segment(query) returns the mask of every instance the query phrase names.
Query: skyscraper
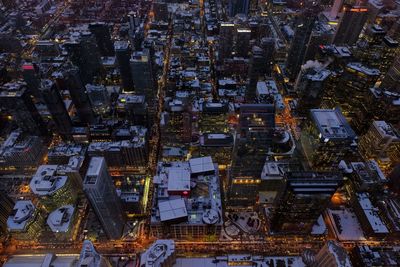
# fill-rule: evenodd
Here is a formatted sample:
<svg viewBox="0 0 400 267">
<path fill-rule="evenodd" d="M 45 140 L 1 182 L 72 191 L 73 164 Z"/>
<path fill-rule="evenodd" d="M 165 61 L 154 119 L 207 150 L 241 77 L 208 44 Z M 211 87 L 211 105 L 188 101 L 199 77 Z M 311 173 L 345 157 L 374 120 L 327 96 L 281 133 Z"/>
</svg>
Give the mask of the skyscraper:
<svg viewBox="0 0 400 267">
<path fill-rule="evenodd" d="M 90 32 L 83 32 L 77 39 L 70 41 L 64 43 L 64 47 L 68 50 L 69 57 L 73 64 L 79 68 L 79 72 L 83 83 L 92 83 L 93 79 L 101 70 L 101 59 L 98 46 L 97 47 L 96 40 Z"/>
<path fill-rule="evenodd" d="M 220 25 L 220 29 L 218 47 L 218 58 L 221 63 L 225 58 L 229 58 L 232 56 L 233 46 L 233 42 L 235 26 L 233 23 L 221 23 Z"/>
<path fill-rule="evenodd" d="M 110 34 L 109 25 L 105 23 L 101 22 L 94 22 L 96 23 L 91 23 L 89 24 L 89 28 L 90 32 L 94 35 L 99 51 L 102 56 L 114 56 L 114 49 Z"/>
<path fill-rule="evenodd" d="M 304 57 L 310 37 L 311 33 L 313 29 L 316 18 L 315 14 L 312 10 L 306 9 L 303 13 L 300 18 L 301 22 L 297 25 L 287 58 L 286 65 L 286 69 L 288 77 L 292 80 L 296 78 L 299 72 L 304 59 Z"/>
<path fill-rule="evenodd" d="M 72 101 L 77 111 L 78 116 L 81 122 L 86 123 L 92 123 L 94 120 L 94 115 L 90 103 L 89 99 L 86 93 L 86 89 L 79 75 L 79 71 L 76 67 L 71 67 L 64 72 L 64 78 L 66 85 L 67 89 L 69 90 Z"/>
<path fill-rule="evenodd" d="M 156 91 L 155 82 L 155 78 L 153 72 L 152 63 L 150 53 L 148 49 L 144 49 L 143 51 L 137 51 L 133 52 L 130 61 L 130 65 L 135 91 L 136 94 L 145 95 L 146 99 L 150 104 L 155 97 Z"/>
<path fill-rule="evenodd" d="M 34 64 L 27 63 L 22 66 L 22 74 L 23 78 L 27 85 L 27 88 L 31 91 L 29 92 L 35 96 L 35 97 L 39 97 L 40 95 L 39 91 L 40 81 L 37 68 Z"/>
<path fill-rule="evenodd" d="M 256 91 L 256 87 L 258 80 L 264 78 L 266 67 L 267 62 L 264 53 L 263 49 L 257 46 L 253 46 L 249 64 L 249 82 L 248 86 L 246 90 L 246 102 L 253 102 L 256 94 L 255 91 Z"/>
<path fill-rule="evenodd" d="M 119 69 L 122 82 L 123 89 L 126 91 L 133 91 L 133 83 L 131 70 L 130 66 L 130 62 L 129 62 L 131 54 L 131 50 L 128 42 L 126 41 L 116 41 L 114 44 L 115 51 L 118 67 Z"/>
<path fill-rule="evenodd" d="M 255 193 L 261 181 L 260 178 L 270 144 L 271 144 L 273 133 L 275 126 L 275 109 L 273 104 L 242 104 L 240 109 L 239 124 L 237 130 L 237 136 L 235 140 L 233 156 L 230 174 L 229 204 L 236 206 L 254 206 L 257 196 Z"/>
<path fill-rule="evenodd" d="M 46 126 L 35 105 L 32 100 L 31 95 L 26 87 L 25 83 L 21 82 L 12 82 L 5 84 L 1 87 L 0 96 L 0 106 L 2 110 L 10 114 L 12 118 L 21 129 L 31 134 L 38 135 L 44 135 L 48 133 Z"/>
<path fill-rule="evenodd" d="M 400 55 L 398 56 L 397 56 L 392 65 L 385 76 L 380 86 L 382 89 L 392 91 L 398 93 L 400 93 Z"/>
<path fill-rule="evenodd" d="M 368 18 L 368 9 L 364 7 L 346 5 L 338 26 L 333 41 L 334 44 L 339 45 L 345 45 L 343 44 L 351 45 L 357 42 L 359 36 Z"/>
<path fill-rule="evenodd" d="M 272 212 L 272 217 L 270 223 L 272 233 L 280 232 L 298 234 L 307 234 L 311 232 L 313 225 L 317 222 L 318 218 L 327 207 L 330 202 L 332 196 L 343 183 L 343 178 L 340 173 L 322 172 L 288 172 L 285 177 L 286 187 L 279 202 Z"/>
<path fill-rule="evenodd" d="M 249 55 L 250 50 L 250 46 L 251 30 L 248 28 L 238 28 L 236 32 L 236 39 L 235 44 L 236 46 L 235 53 L 236 51 L 235 56 L 243 57 L 247 58 Z"/>
<path fill-rule="evenodd" d="M 92 157 L 83 184 L 84 190 L 98 218 L 102 225 L 105 232 L 110 239 L 118 239 L 122 233 L 124 225 L 123 212 L 121 206 L 120 200 L 117 195 L 112 179 L 108 171 L 104 157 Z"/>
<path fill-rule="evenodd" d="M 43 80 L 41 84 L 41 88 L 40 89 L 42 97 L 50 113 L 56 128 L 56 131 L 65 139 L 69 139 L 72 131 L 72 122 L 66 109 L 65 105 L 57 88 L 55 83 L 49 80 Z"/>
<path fill-rule="evenodd" d="M 247 15 L 249 11 L 250 4 L 250 0 L 229 0 L 228 3 L 228 14 L 230 17 L 234 17 L 237 14 L 242 14 Z"/>
</svg>

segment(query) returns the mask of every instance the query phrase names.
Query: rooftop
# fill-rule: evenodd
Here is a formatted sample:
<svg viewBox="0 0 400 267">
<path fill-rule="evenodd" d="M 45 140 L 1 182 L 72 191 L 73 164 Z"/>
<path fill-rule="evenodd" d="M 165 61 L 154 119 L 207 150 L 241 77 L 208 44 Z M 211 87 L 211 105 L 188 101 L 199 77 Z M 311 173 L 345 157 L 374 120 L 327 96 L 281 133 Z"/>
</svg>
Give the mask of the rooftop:
<svg viewBox="0 0 400 267">
<path fill-rule="evenodd" d="M 30 187 L 33 193 L 42 196 L 50 195 L 54 194 L 57 190 L 61 189 L 66 183 L 69 178 L 65 175 L 57 175 L 57 171 L 58 165 L 40 165 L 35 174 L 32 178 L 30 182 Z"/>
<path fill-rule="evenodd" d="M 53 232 L 68 232 L 68 230 L 72 227 L 71 223 L 74 213 L 75 208 L 71 205 L 67 205 L 59 208 L 49 214 L 47 221 L 47 223 Z"/>
<path fill-rule="evenodd" d="M 158 203 L 158 207 L 160 214 L 160 219 L 162 222 L 187 217 L 188 215 L 186 208 L 186 205 L 184 199 L 180 198 L 176 199 L 164 201 Z"/>
<path fill-rule="evenodd" d="M 325 143 L 332 139 L 337 140 L 341 140 L 348 139 L 352 140 L 356 138 L 356 135 L 347 122 L 345 118 L 342 114 L 339 109 L 330 110 L 332 109 L 311 109 L 311 114 L 314 121 L 319 131 L 320 135 L 320 139 L 324 140 Z"/>
<path fill-rule="evenodd" d="M 156 241 L 148 248 L 148 249 L 141 254 L 140 258 L 140 262 L 142 267 L 155 267 L 162 266 L 163 262 L 175 253 L 175 245 L 173 240 L 166 240 L 160 239 Z"/>
<path fill-rule="evenodd" d="M 29 221 L 33 219 L 34 211 L 35 211 L 35 207 L 32 202 L 33 201 L 27 200 L 22 200 L 17 202 L 16 202 L 13 210 L 11 215 L 10 216 L 7 221 L 7 226 L 10 231 L 22 231 L 26 230 L 26 227 Z"/>
</svg>

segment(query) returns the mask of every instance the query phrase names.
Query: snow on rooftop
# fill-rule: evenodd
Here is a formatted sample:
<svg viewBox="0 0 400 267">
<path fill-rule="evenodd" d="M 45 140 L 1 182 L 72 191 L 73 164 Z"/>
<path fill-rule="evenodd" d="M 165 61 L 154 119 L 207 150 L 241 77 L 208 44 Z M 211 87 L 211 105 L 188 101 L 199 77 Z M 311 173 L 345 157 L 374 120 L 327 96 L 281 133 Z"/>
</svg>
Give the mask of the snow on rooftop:
<svg viewBox="0 0 400 267">
<path fill-rule="evenodd" d="M 353 212 L 348 209 L 344 209 L 336 210 L 328 209 L 327 211 L 330 221 L 338 240 L 343 241 L 365 241 L 366 239 L 364 236 L 363 232 L 356 216 Z"/>
<path fill-rule="evenodd" d="M 10 231 L 24 231 L 26 226 L 27 226 L 28 222 L 32 217 L 34 213 L 35 209 L 35 207 L 32 202 L 33 201 L 27 200 L 22 200 L 24 201 L 20 201 L 16 202 L 12 213 L 8 218 L 7 222 L 7 226 Z"/>
<path fill-rule="evenodd" d="M 378 234 L 378 233 L 383 234 L 389 233 L 389 231 L 385 224 L 380 217 L 378 213 L 378 209 L 372 204 L 367 193 L 358 193 L 357 196 L 358 201 L 373 231 Z"/>
<path fill-rule="evenodd" d="M 193 158 L 189 160 L 189 161 L 191 172 L 195 174 L 208 172 L 213 171 L 215 171 L 215 169 L 214 165 L 210 156 L 206 156 L 208 157 Z"/>
<path fill-rule="evenodd" d="M 73 217 L 74 211 L 74 207 L 71 205 L 65 205 L 55 210 L 49 214 L 47 221 L 47 223 L 53 232 L 66 232 L 70 229 L 70 225 Z"/>
<path fill-rule="evenodd" d="M 348 124 L 345 118 L 339 110 L 335 109 L 334 110 L 328 109 L 311 109 L 311 113 L 314 120 L 320 133 L 321 138 L 325 140 L 329 141 L 329 139 L 340 139 L 355 138 L 356 136 L 355 134 Z"/>
<path fill-rule="evenodd" d="M 173 167 L 168 170 L 168 191 L 190 191 L 190 170 L 181 166 L 183 167 Z"/>
<path fill-rule="evenodd" d="M 33 193 L 42 196 L 51 195 L 55 192 L 60 189 L 66 184 L 68 177 L 64 175 L 57 175 L 56 170 L 57 172 L 58 165 L 41 165 L 37 170 L 36 174 L 32 178 L 30 182 L 30 187 Z"/>
<path fill-rule="evenodd" d="M 179 199 L 167 200 L 168 201 L 159 202 L 158 205 L 159 210 L 160 214 L 160 218 L 162 222 L 164 221 L 168 221 L 181 218 L 187 217 L 188 215 L 185 202 L 184 199 L 180 198 Z"/>
</svg>

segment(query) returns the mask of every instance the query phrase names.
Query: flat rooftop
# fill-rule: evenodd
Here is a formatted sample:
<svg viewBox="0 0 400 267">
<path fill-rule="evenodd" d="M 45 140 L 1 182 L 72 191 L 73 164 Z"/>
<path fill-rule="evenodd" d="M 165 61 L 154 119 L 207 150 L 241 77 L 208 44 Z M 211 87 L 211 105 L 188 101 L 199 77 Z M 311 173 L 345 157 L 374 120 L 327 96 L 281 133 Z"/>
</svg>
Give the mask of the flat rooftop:
<svg viewBox="0 0 400 267">
<path fill-rule="evenodd" d="M 55 210 L 49 214 L 47 221 L 48 226 L 50 227 L 53 232 L 57 233 L 61 232 L 62 233 L 68 232 L 69 230 L 72 226 L 71 224 L 75 209 L 72 205 L 65 205 Z"/>
<path fill-rule="evenodd" d="M 62 188 L 67 182 L 68 178 L 66 175 L 57 175 L 58 165 L 41 165 L 37 170 L 36 174 L 32 178 L 30 182 L 30 187 L 32 192 L 40 196 L 52 195 L 58 190 Z"/>
<path fill-rule="evenodd" d="M 346 139 L 355 139 L 356 135 L 350 126 L 341 112 L 337 109 L 331 110 L 333 109 L 311 109 L 311 114 L 314 121 L 318 129 L 320 134 L 320 138 L 325 141 L 329 141 L 331 139 L 337 139 L 341 140 Z"/>
<path fill-rule="evenodd" d="M 7 222 L 7 226 L 10 231 L 24 231 L 29 221 L 33 219 L 33 215 L 35 210 L 35 206 L 33 205 L 32 201 L 28 200 L 22 200 L 17 202 L 16 202 L 13 210 L 11 215 L 8 218 Z"/>
</svg>

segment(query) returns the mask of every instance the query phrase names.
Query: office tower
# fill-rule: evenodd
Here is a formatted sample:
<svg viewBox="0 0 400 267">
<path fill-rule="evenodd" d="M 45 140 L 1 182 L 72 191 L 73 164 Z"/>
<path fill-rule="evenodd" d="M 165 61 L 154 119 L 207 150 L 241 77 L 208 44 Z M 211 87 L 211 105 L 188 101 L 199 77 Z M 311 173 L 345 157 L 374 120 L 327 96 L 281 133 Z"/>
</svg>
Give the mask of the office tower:
<svg viewBox="0 0 400 267">
<path fill-rule="evenodd" d="M 400 160 L 400 134 L 393 126 L 389 124 L 384 121 L 373 121 L 373 122 L 367 133 L 360 138 L 359 144 L 359 148 L 360 152 L 365 158 L 372 159 L 376 160 L 383 171 L 390 172 Z"/>
<path fill-rule="evenodd" d="M 223 60 L 232 56 L 233 48 L 233 44 L 235 28 L 235 24 L 226 22 L 224 22 L 220 24 L 219 36 L 218 47 L 218 58 L 220 62 L 221 62 L 225 61 Z"/>
<path fill-rule="evenodd" d="M 272 141 L 273 130 L 275 127 L 275 109 L 273 104 L 242 104 L 240 109 L 239 122 L 237 132 L 237 136 L 235 139 L 233 157 L 230 174 L 229 204 L 236 206 L 254 206 L 257 196 L 256 192 L 261 181 L 260 178 L 269 147 Z"/>
<path fill-rule="evenodd" d="M 97 46 L 101 55 L 107 57 L 114 56 L 114 48 L 110 33 L 109 26 L 108 24 L 101 22 L 97 22 L 93 23 L 89 23 L 89 29 L 90 31 L 94 36 L 96 40 Z"/>
<path fill-rule="evenodd" d="M 342 7 L 344 0 L 334 0 L 334 2 L 329 13 L 329 18 L 333 20 L 336 20 Z"/>
<path fill-rule="evenodd" d="M 286 187 L 276 207 L 273 209 L 270 223 L 271 231 L 275 233 L 307 234 L 311 233 L 312 227 L 317 221 L 319 217 L 329 205 L 331 198 L 338 188 L 342 186 L 343 182 L 343 178 L 340 173 L 326 172 L 302 172 L 286 172 L 285 177 Z"/>
<path fill-rule="evenodd" d="M 338 26 L 333 41 L 334 44 L 339 45 L 352 45 L 356 43 L 361 32 L 368 18 L 368 9 L 364 7 L 356 6 L 354 7 L 346 5 Z"/>
<path fill-rule="evenodd" d="M 145 49 L 142 51 L 137 51 L 133 52 L 130 61 L 130 67 L 132 74 L 133 81 L 136 94 L 144 95 L 149 104 L 152 105 L 155 98 L 156 93 L 155 78 L 153 72 L 152 62 L 149 49 Z"/>
<path fill-rule="evenodd" d="M 288 76 L 291 80 L 295 80 L 298 74 L 303 63 L 304 58 L 306 51 L 310 38 L 315 23 L 316 17 L 312 11 L 307 9 L 301 14 L 300 23 L 296 27 L 294 36 L 291 42 L 291 45 L 288 54 L 286 62 L 286 71 Z"/>
<path fill-rule="evenodd" d="M 272 69 L 274 62 L 275 44 L 276 42 L 274 38 L 270 38 L 265 37 L 260 40 L 260 46 L 263 50 L 264 55 L 266 62 L 266 67 L 265 74 L 269 77 L 270 77 L 272 73 Z"/>
<path fill-rule="evenodd" d="M 249 78 L 249 82 L 248 86 L 246 90 L 246 102 L 250 103 L 255 101 L 256 89 L 257 83 L 260 79 L 264 80 L 266 69 L 267 61 L 264 52 L 261 48 L 257 46 L 253 46 L 249 64 L 249 72 L 248 76 Z"/>
<path fill-rule="evenodd" d="M 14 0 L 1 0 L 1 2 L 4 6 L 7 9 L 11 9 L 15 7 L 16 5 L 16 1 Z"/>
<path fill-rule="evenodd" d="M 37 109 L 25 84 L 21 82 L 11 82 L 5 84 L 1 87 L 0 96 L 0 106 L 3 111 L 11 115 L 13 120 L 22 130 L 34 135 L 46 135 L 48 132 L 45 124 Z"/>
<path fill-rule="evenodd" d="M 97 46 L 95 38 L 88 32 L 83 32 L 77 39 L 69 41 L 64 43 L 64 46 L 68 52 L 70 60 L 73 64 L 79 68 L 79 74 L 84 84 L 93 82 L 94 77 L 100 73 L 102 67 L 101 62 L 101 58 L 99 50 Z"/>
<path fill-rule="evenodd" d="M 84 190 L 98 218 L 102 225 L 105 232 L 109 239 L 116 239 L 120 238 L 124 227 L 123 211 L 113 183 L 112 178 L 108 172 L 107 165 L 104 158 L 100 157 L 92 157 L 90 161 L 87 173 L 83 183 Z"/>
<path fill-rule="evenodd" d="M 149 126 L 148 123 L 147 105 L 145 96 L 141 95 L 136 95 L 127 93 L 129 94 L 119 94 L 117 102 L 117 113 L 124 117 L 130 121 L 132 125 L 136 125 Z"/>
<path fill-rule="evenodd" d="M 331 44 L 335 33 L 334 28 L 332 28 L 332 26 L 327 23 L 319 21 L 316 21 L 316 22 L 312 31 L 310 35 L 304 56 L 303 62 L 307 62 L 309 60 L 314 60 L 319 49 L 322 46 Z"/>
<path fill-rule="evenodd" d="M 129 25 L 130 33 L 133 34 L 134 34 L 138 26 L 139 27 L 140 25 L 140 18 L 138 14 L 136 12 L 132 11 L 128 14 Z"/>
<path fill-rule="evenodd" d="M 6 192 L 0 191 L 0 233 L 1 235 L 5 235 L 7 231 L 7 220 L 12 211 L 14 206 L 14 202 L 9 198 Z"/>
<path fill-rule="evenodd" d="M 124 91 L 133 91 L 133 85 L 132 74 L 130 66 L 130 62 L 129 62 L 131 54 L 131 49 L 128 42 L 126 41 L 115 41 L 114 46 L 117 62 L 120 73 L 121 78 Z"/>
<path fill-rule="evenodd" d="M 41 84 L 40 92 L 55 125 L 56 131 L 65 139 L 69 139 L 71 135 L 72 129 L 72 122 L 66 109 L 65 104 L 55 83 L 49 80 L 43 80 Z"/>
<path fill-rule="evenodd" d="M 338 243 L 334 241 L 330 240 L 326 242 L 326 243 L 315 256 L 315 261 L 312 265 L 312 267 L 352 267 L 351 261 L 349 256 L 344 248 Z"/>
<path fill-rule="evenodd" d="M 108 166 L 120 168 L 124 167 L 133 168 L 145 168 L 148 164 L 148 136 L 147 129 L 141 126 L 129 126 L 131 127 L 121 128 L 114 132 L 114 137 L 119 141 L 109 142 L 92 142 L 89 146 L 87 152 L 89 156 L 96 157 L 104 157 Z"/>
<path fill-rule="evenodd" d="M 298 113 L 304 115 L 308 114 L 309 110 L 311 109 L 320 107 L 321 103 L 322 96 L 324 95 L 325 88 L 331 74 L 331 71 L 325 68 L 322 64 L 317 61 L 309 61 L 302 66 L 295 83 L 294 88 L 299 97 L 297 109 L 296 109 Z"/>
<path fill-rule="evenodd" d="M 94 246 L 92 242 L 86 239 L 83 243 L 82 249 L 79 258 L 77 267 L 110 267 L 112 266 L 106 258 L 102 256 L 96 251 Z"/>
<path fill-rule="evenodd" d="M 1 167 L 11 171 L 22 170 L 36 168 L 38 164 L 42 161 L 46 151 L 46 148 L 43 143 L 41 139 L 37 136 L 33 136 L 24 134 L 19 131 L 13 131 L 1 145 L 0 148 L 0 165 Z"/>
<path fill-rule="evenodd" d="M 50 40 L 37 40 L 37 41 L 34 52 L 37 53 L 37 56 L 42 59 L 47 59 L 56 57 L 60 55 L 60 49 L 58 43 L 54 41 Z"/>
<path fill-rule="evenodd" d="M 235 56 L 248 58 L 247 57 L 249 56 L 250 48 L 250 44 L 251 30 L 247 28 L 238 28 L 236 32 L 235 49 Z"/>
<path fill-rule="evenodd" d="M 399 93 L 400 93 L 400 56 L 397 56 L 392 65 L 386 74 L 381 83 L 380 88 L 394 92 Z"/>
<path fill-rule="evenodd" d="M 230 17 L 233 17 L 237 14 L 241 14 L 248 15 L 250 4 L 250 0 L 229 0 L 228 3 L 227 12 Z"/>
<path fill-rule="evenodd" d="M 102 85 L 97 85 L 87 84 L 86 86 L 87 94 L 89 98 L 93 111 L 97 114 L 105 114 L 110 111 L 110 97 L 106 87 Z"/>
<path fill-rule="evenodd" d="M 388 35 L 392 38 L 397 41 L 400 41 L 400 19 L 398 19 L 391 27 L 389 31 L 388 30 Z"/>
<path fill-rule="evenodd" d="M 34 95 L 35 97 L 40 98 L 39 88 L 40 86 L 40 79 L 37 67 L 33 64 L 29 63 L 25 63 L 22 67 L 22 74 L 23 78 L 26 83 L 27 87 L 30 91 L 30 93 Z"/>
<path fill-rule="evenodd" d="M 346 159 L 352 159 L 356 153 L 357 147 L 357 137 L 356 135 L 349 125 L 339 109 L 311 109 L 311 122 L 306 126 L 305 126 L 301 135 L 301 140 L 303 151 L 310 166 L 316 170 L 328 170 L 336 169 L 340 161 Z"/>
<path fill-rule="evenodd" d="M 153 2 L 153 7 L 154 17 L 156 21 L 168 21 L 169 14 L 168 10 L 168 6 L 165 0 L 158 0 Z"/>
<path fill-rule="evenodd" d="M 68 69 L 63 73 L 66 87 L 69 91 L 72 101 L 76 109 L 79 118 L 81 122 L 86 123 L 91 123 L 95 120 L 89 98 L 86 93 L 86 89 L 79 75 L 79 71 L 76 67 L 72 67 Z"/>
</svg>

